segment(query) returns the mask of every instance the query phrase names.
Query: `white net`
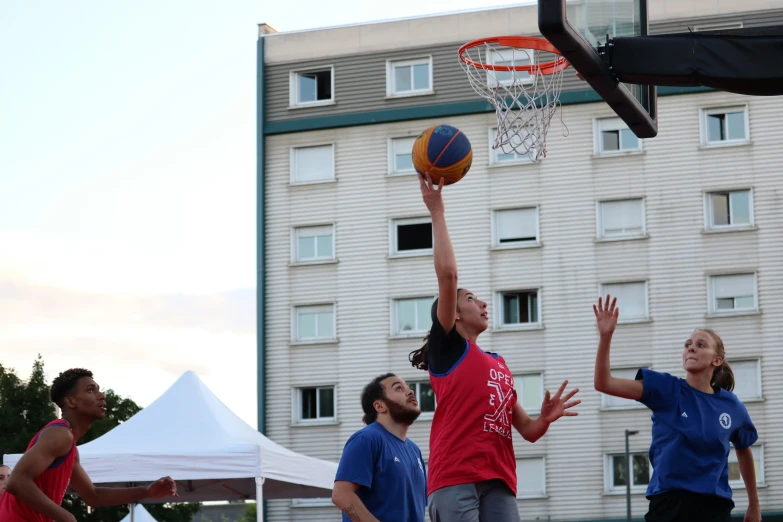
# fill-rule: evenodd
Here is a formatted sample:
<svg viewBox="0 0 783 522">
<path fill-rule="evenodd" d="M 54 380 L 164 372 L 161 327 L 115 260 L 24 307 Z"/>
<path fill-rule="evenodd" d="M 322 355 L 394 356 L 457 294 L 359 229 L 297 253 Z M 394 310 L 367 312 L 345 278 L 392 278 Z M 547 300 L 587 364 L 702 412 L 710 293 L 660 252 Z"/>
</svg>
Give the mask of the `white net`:
<svg viewBox="0 0 783 522">
<path fill-rule="evenodd" d="M 462 50 L 460 63 L 465 70 L 474 90 L 495 107 L 498 124 L 493 149 L 500 148 L 504 154 L 515 154 L 528 157 L 536 162 L 546 156 L 546 138 L 551 119 L 557 111 L 562 84 L 563 71 L 568 65 L 562 57 L 545 51 L 500 46 L 495 42 L 487 42 Z M 504 68 L 504 70 L 485 69 L 479 65 Z M 530 66 L 528 70 L 515 70 L 513 67 Z"/>
</svg>

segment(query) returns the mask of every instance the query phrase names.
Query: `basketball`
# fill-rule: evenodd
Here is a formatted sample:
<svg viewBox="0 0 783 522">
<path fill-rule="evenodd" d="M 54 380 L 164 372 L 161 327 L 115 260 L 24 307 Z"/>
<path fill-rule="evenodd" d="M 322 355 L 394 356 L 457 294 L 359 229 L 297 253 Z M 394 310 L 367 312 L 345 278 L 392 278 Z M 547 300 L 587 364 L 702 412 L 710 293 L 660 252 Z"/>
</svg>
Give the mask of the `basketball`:
<svg viewBox="0 0 783 522">
<path fill-rule="evenodd" d="M 415 141 L 412 150 L 412 158 L 414 167 L 418 173 L 423 174 L 429 172 L 434 184 L 439 184 L 442 177 L 446 185 L 456 183 L 466 175 L 472 164 L 472 148 L 467 136 L 457 128 L 447 125 L 435 125 L 422 132 Z"/>
</svg>

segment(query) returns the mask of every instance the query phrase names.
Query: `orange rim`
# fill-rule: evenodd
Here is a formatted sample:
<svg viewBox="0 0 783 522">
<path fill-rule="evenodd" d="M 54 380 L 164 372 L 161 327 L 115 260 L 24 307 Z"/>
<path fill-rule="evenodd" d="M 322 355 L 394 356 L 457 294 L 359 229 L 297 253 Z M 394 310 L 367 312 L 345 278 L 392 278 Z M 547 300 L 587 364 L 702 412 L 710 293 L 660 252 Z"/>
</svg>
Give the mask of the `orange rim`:
<svg viewBox="0 0 783 522">
<path fill-rule="evenodd" d="M 570 64 L 546 38 L 518 36 L 502 36 L 478 39 L 467 43 L 459 48 L 459 58 L 468 65 L 486 70 L 506 72 L 519 71 L 534 73 L 539 72 L 543 75 L 550 75 L 566 69 Z M 468 50 L 486 44 L 497 44 L 503 47 L 508 47 L 520 49 L 531 49 L 553 53 L 559 57 L 555 60 L 538 64 L 512 66 L 506 65 L 493 65 L 474 61 L 463 54 Z"/>
</svg>

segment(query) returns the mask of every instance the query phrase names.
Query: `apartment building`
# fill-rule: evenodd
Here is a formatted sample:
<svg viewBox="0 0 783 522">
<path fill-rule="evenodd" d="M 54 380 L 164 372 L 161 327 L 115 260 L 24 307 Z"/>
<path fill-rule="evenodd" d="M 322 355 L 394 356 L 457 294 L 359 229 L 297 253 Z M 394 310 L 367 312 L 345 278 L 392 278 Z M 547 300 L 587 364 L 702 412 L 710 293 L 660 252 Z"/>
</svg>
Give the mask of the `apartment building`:
<svg viewBox="0 0 783 522">
<path fill-rule="evenodd" d="M 426 374 L 411 367 L 407 354 L 420 346 L 429 326 L 429 307 L 438 290 L 433 267 L 431 226 L 410 157 L 412 140 L 427 126 L 446 122 L 464 131 L 473 145 L 474 163 L 465 179 L 444 190 L 447 218 L 459 265 L 460 284 L 488 302 L 491 326 L 480 338 L 482 348 L 503 354 L 514 374 L 521 402 L 534 415 L 546 389 L 554 390 L 565 378 L 580 389 L 579 417 L 561 419 L 534 445 L 515 435 L 519 483 L 518 501 L 522 520 L 583 521 L 625 517 L 627 480 L 631 482 L 633 513 L 640 518 L 648 507 L 644 494 L 649 477 L 650 412 L 639 404 L 601 395 L 591 387 L 597 336 L 591 305 L 604 293 L 618 296 L 623 310 L 611 352 L 615 374 L 631 377 L 640 366 L 681 375 L 681 347 L 694 328 L 708 326 L 722 334 L 737 381 L 736 394 L 745 402 L 761 436 L 754 447 L 761 502 L 766 520 L 783 507 L 783 428 L 775 421 L 783 412 L 783 390 L 777 377 L 783 370 L 783 146 L 783 103 L 777 98 L 747 97 L 704 89 L 659 89 L 659 136 L 638 140 L 588 86 L 566 70 L 561 112 L 551 123 L 546 158 L 538 161 L 490 148 L 497 117 L 473 91 L 457 60 L 457 47 L 473 38 L 503 34 L 537 35 L 536 6 L 521 6 L 287 33 L 262 25 L 258 44 L 259 110 L 259 421 L 266 436 L 296 451 L 336 462 L 348 437 L 362 427 L 359 394 L 371 377 L 391 370 L 413 383 L 424 413 L 409 432 L 427 459 L 432 413 L 437 406 Z M 761 0 L 741 2 L 650 0 L 651 33 L 782 23 L 783 8 Z M 339 521 L 341 513 L 327 500 L 278 500 L 267 503 L 269 521 Z M 739 514 L 748 504 L 736 464 L 730 475 Z M 624 456 L 626 429 L 640 432 L 630 438 L 632 467 Z"/>
</svg>

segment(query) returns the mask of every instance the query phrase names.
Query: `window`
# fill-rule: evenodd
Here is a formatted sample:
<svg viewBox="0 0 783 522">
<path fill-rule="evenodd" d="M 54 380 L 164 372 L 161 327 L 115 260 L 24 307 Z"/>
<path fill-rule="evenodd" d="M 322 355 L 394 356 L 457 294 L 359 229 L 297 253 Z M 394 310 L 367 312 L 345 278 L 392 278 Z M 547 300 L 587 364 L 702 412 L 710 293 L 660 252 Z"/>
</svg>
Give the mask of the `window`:
<svg viewBox="0 0 783 522">
<path fill-rule="evenodd" d="M 434 392 L 430 383 L 428 382 L 416 382 L 410 384 L 411 389 L 413 390 L 418 401 L 422 414 L 433 413 L 436 407 L 436 401 Z"/>
<path fill-rule="evenodd" d="M 292 183 L 309 183 L 329 181 L 334 180 L 334 149 L 333 145 L 302 147 L 292 149 L 291 167 L 292 173 Z"/>
<path fill-rule="evenodd" d="M 741 400 L 750 400 L 762 398 L 762 388 L 760 360 L 735 361 L 728 361 L 734 374 L 735 380 L 734 394 Z"/>
<path fill-rule="evenodd" d="M 303 227 L 294 228 L 295 250 L 295 254 L 294 258 L 296 262 L 314 262 L 334 259 L 334 225 L 324 225 L 326 226 Z"/>
<path fill-rule="evenodd" d="M 718 275 L 710 277 L 710 313 L 717 314 L 723 314 L 757 310 L 756 276 L 753 272 L 746 274 Z"/>
<path fill-rule="evenodd" d="M 735 191 L 711 192 L 706 195 L 706 202 L 708 219 L 707 226 L 710 229 L 718 229 L 739 228 L 748 227 L 753 225 L 752 200 L 751 190 L 737 190 Z"/>
<path fill-rule="evenodd" d="M 722 23 L 706 24 L 697 26 L 693 28 L 693 32 L 706 31 L 724 30 L 739 29 L 743 29 L 743 22 L 728 22 L 726 23 Z"/>
<path fill-rule="evenodd" d="M 540 410 L 544 395 L 542 374 L 541 373 L 516 376 L 514 378 L 514 386 L 517 392 L 520 403 L 527 413 L 532 414 L 538 414 Z"/>
<path fill-rule="evenodd" d="M 748 109 L 747 106 L 739 107 L 711 109 L 702 110 L 702 140 L 705 145 L 716 145 L 745 143 L 749 141 Z"/>
<path fill-rule="evenodd" d="M 642 141 L 630 130 L 625 122 L 619 118 L 597 119 L 596 150 L 597 154 L 602 155 L 615 155 L 625 153 L 641 151 L 642 146 Z"/>
<path fill-rule="evenodd" d="M 415 173 L 412 157 L 412 150 L 416 137 L 404 137 L 402 138 L 394 138 L 390 140 L 389 163 L 389 174 L 406 173 Z"/>
<path fill-rule="evenodd" d="M 494 211 L 494 246 L 498 247 L 511 248 L 538 243 L 538 209 L 534 207 L 532 208 L 506 209 Z"/>
<path fill-rule="evenodd" d="M 624 454 L 607 456 L 606 487 L 608 491 L 625 491 L 630 478 L 632 491 L 639 492 L 644 492 L 649 482 L 652 471 L 647 453 L 631 453 L 632 468 L 628 465 Z"/>
<path fill-rule="evenodd" d="M 744 482 L 741 476 L 735 450 L 732 446 L 728 456 L 729 474 L 729 485 L 733 488 L 745 488 Z M 757 486 L 765 486 L 764 456 L 764 450 L 763 445 L 751 446 L 753 455 Z"/>
<path fill-rule="evenodd" d="M 430 313 L 434 297 L 423 297 L 421 298 L 399 299 L 394 302 L 395 321 L 394 335 L 402 335 L 415 334 L 417 337 L 429 330 L 432 324 L 432 319 Z"/>
<path fill-rule="evenodd" d="M 525 66 L 535 63 L 535 56 L 533 50 L 518 49 L 514 48 L 488 49 L 487 61 L 490 65 L 499 66 Z M 534 80 L 529 73 L 525 71 L 497 71 L 487 70 L 487 78 L 489 86 L 496 85 L 509 85 L 516 80 L 521 83 L 529 83 Z"/>
<path fill-rule="evenodd" d="M 297 420 L 300 422 L 312 422 L 334 420 L 336 417 L 336 411 L 335 390 L 334 386 L 324 386 L 320 387 L 313 387 L 299 388 L 297 391 Z"/>
<path fill-rule="evenodd" d="M 546 480 L 545 459 L 541 457 L 517 459 L 516 463 L 517 479 L 517 498 L 538 498 L 546 496 Z"/>
<path fill-rule="evenodd" d="M 618 319 L 618 323 L 638 322 L 649 319 L 648 308 L 647 283 L 643 281 L 641 282 L 634 282 L 602 284 L 599 295 L 603 297 L 608 294 L 613 298 L 617 298 L 617 304 L 620 309 L 620 315 Z"/>
<path fill-rule="evenodd" d="M 391 61 L 387 62 L 387 96 L 403 96 L 421 94 L 428 94 L 432 92 L 432 57 L 411 60 L 397 61 Z"/>
<path fill-rule="evenodd" d="M 497 140 L 497 127 L 490 130 L 490 162 L 494 165 L 520 164 L 530 163 L 534 162 L 537 154 L 535 144 L 535 137 L 525 130 L 509 131 L 509 136 L 501 136 L 504 140 L 510 142 L 502 147 L 494 148 Z M 516 132 L 513 136 L 511 132 Z"/>
<path fill-rule="evenodd" d="M 428 254 L 432 252 L 433 243 L 432 224 L 430 218 L 416 218 L 412 219 L 402 219 L 393 221 L 392 232 L 392 253 L 397 256 L 416 255 Z"/>
<path fill-rule="evenodd" d="M 607 201 L 599 202 L 598 220 L 599 224 L 599 238 L 606 239 L 625 239 L 645 236 L 644 204 L 643 199 L 636 199 Z"/>
<path fill-rule="evenodd" d="M 294 342 L 309 342 L 328 341 L 335 340 L 335 315 L 334 304 L 329 305 L 309 306 L 300 306 L 295 308 L 295 333 Z"/>
<path fill-rule="evenodd" d="M 317 69 L 305 71 L 291 72 L 290 77 L 290 106 L 306 106 L 328 104 L 333 102 L 333 97 L 334 83 L 333 79 L 334 75 L 333 67 L 328 67 L 321 69 Z"/>
<path fill-rule="evenodd" d="M 539 321 L 539 303 L 537 290 L 530 290 L 526 291 L 504 292 L 500 294 L 501 323 L 501 327 L 518 326 L 538 325 Z"/>
<path fill-rule="evenodd" d="M 334 505 L 330 498 L 302 498 L 298 499 L 291 499 L 291 508 L 314 508 L 327 507 L 332 508 Z"/>
<path fill-rule="evenodd" d="M 646 408 L 643 404 L 634 400 L 621 398 L 605 394 L 601 394 L 602 398 L 602 407 L 608 409 L 619 409 Z M 629 368 L 627 369 L 611 369 L 611 373 L 613 377 L 634 380 L 639 369 L 640 368 Z"/>
</svg>

